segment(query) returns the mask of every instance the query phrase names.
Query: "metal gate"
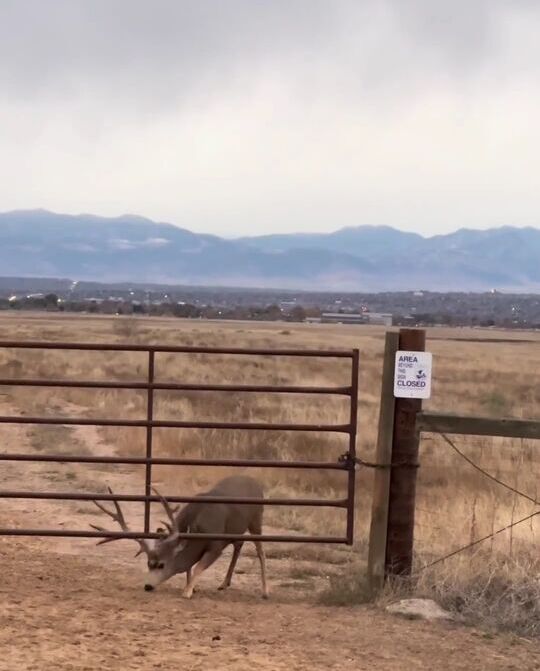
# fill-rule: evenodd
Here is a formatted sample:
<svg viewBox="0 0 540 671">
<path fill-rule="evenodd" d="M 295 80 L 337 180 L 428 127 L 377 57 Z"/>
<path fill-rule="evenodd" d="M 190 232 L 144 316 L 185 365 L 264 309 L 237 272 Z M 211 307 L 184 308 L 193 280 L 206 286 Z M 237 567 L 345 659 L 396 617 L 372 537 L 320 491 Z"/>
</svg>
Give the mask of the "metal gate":
<svg viewBox="0 0 540 671">
<path fill-rule="evenodd" d="M 136 345 L 0 341 L 0 348 L 116 352 L 141 352 L 147 355 L 147 381 L 110 381 L 0 378 L 0 386 L 54 387 L 63 388 L 147 390 L 146 415 L 144 419 L 92 419 L 81 417 L 62 417 L 0 416 L 0 424 L 137 427 L 146 428 L 146 454 L 140 457 L 84 455 L 0 453 L 0 461 L 114 464 L 121 465 L 136 464 L 145 466 L 145 492 L 138 495 L 93 493 L 78 491 L 57 492 L 0 490 L 0 499 L 81 500 L 144 502 L 144 530 L 129 533 L 85 530 L 52 529 L 0 528 L 0 536 L 33 536 L 99 538 L 159 538 L 158 534 L 150 531 L 150 503 L 159 502 L 159 497 L 152 494 L 152 465 L 191 466 L 218 466 L 331 470 L 339 470 L 348 472 L 346 499 L 245 498 L 165 496 L 171 503 L 204 502 L 237 503 L 285 506 L 309 506 L 341 508 L 347 511 L 345 536 L 245 535 L 180 534 L 182 538 L 210 538 L 219 539 L 352 544 L 354 531 L 355 457 L 357 423 L 359 350 L 319 350 L 182 347 L 151 345 Z M 303 424 L 236 422 L 163 421 L 154 419 L 154 394 L 156 390 L 340 395 L 350 398 L 350 415 L 348 424 Z M 276 431 L 328 432 L 348 434 L 348 450 L 336 461 L 292 461 L 153 457 L 153 428 L 232 429 Z M 155 360 L 160 353 L 294 357 L 320 357 L 328 359 L 347 359 L 350 363 L 350 384 L 343 387 L 246 385 L 242 384 L 189 384 L 155 381 Z"/>
</svg>

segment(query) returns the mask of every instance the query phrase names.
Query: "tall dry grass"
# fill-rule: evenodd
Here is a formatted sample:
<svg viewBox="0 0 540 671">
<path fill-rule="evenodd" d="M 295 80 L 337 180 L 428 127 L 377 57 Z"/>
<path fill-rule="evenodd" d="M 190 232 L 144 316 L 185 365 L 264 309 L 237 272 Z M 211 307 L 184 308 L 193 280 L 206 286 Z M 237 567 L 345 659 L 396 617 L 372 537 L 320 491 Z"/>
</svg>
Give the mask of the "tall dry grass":
<svg viewBox="0 0 540 671">
<path fill-rule="evenodd" d="M 360 347 L 361 357 L 358 449 L 361 455 L 372 459 L 375 445 L 384 332 L 377 328 L 292 326 L 190 322 L 163 319 L 47 318 L 0 319 L 0 338 L 106 341 L 216 346 L 299 347 Z M 538 632 L 540 619 L 537 544 L 539 517 L 418 575 L 418 592 L 434 595 L 469 619 L 483 618 L 485 624 L 532 633 Z M 446 338 L 482 336 L 482 331 L 432 331 L 428 335 L 429 348 L 434 354 L 433 398 L 425 404 L 428 409 L 496 416 L 539 417 L 540 397 L 540 337 L 536 343 L 454 341 Z M 488 480 L 449 449 L 439 437 L 425 436 L 421 446 L 416 525 L 416 568 L 530 513 L 535 506 Z M 347 421 L 347 400 L 337 397 L 156 391 L 155 418 L 336 423 Z M 338 360 L 162 354 L 156 360 L 156 379 L 191 382 L 347 385 L 348 365 Z M 335 460 L 346 448 L 346 437 L 307 433 L 186 430 L 160 429 L 155 432 L 155 453 L 163 456 Z M 0 376 L 143 380 L 146 374 L 145 354 L 12 350 L 0 350 Z M 146 416 L 146 395 L 141 392 L 12 388 L 6 391 L 21 412 L 133 418 Z M 491 438 L 457 437 L 456 444 L 481 467 L 536 499 L 540 460 L 537 442 Z M 345 493 L 345 473 L 265 469 L 258 472 L 270 496 L 323 496 L 335 499 Z M 340 509 L 270 508 L 266 517 L 270 526 L 312 533 L 343 533 L 345 520 Z M 154 467 L 154 478 L 165 491 L 192 493 L 210 484 L 227 469 Z M 365 558 L 370 510 L 371 473 L 361 470 L 358 481 L 355 560 Z M 144 454 L 145 430 L 105 428 L 100 432 L 104 441 L 121 454 Z"/>
</svg>

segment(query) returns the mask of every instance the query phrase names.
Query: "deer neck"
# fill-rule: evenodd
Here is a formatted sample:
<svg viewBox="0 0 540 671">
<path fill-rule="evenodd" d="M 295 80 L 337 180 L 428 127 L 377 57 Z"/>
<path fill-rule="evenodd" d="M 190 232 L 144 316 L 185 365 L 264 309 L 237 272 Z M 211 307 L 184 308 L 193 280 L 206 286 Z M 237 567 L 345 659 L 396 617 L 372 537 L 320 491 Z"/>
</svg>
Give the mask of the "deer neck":
<svg viewBox="0 0 540 671">
<path fill-rule="evenodd" d="M 184 573 L 193 567 L 197 563 L 204 553 L 205 548 L 207 544 L 204 540 L 190 540 L 176 554 L 174 560 L 174 573 Z"/>
</svg>

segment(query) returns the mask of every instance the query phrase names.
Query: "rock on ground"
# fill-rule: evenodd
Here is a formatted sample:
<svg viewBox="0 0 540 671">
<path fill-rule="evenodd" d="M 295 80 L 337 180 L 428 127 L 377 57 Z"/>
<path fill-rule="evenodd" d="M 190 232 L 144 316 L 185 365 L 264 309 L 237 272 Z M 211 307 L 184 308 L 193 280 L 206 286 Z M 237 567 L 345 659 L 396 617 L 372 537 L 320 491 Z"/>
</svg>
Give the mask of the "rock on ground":
<svg viewBox="0 0 540 671">
<path fill-rule="evenodd" d="M 437 620 L 455 620 L 455 617 L 449 612 L 445 610 L 434 601 L 430 599 L 410 598 L 412 599 L 403 599 L 386 607 L 387 612 L 407 617 L 410 619 L 422 619 L 430 621 Z"/>
</svg>

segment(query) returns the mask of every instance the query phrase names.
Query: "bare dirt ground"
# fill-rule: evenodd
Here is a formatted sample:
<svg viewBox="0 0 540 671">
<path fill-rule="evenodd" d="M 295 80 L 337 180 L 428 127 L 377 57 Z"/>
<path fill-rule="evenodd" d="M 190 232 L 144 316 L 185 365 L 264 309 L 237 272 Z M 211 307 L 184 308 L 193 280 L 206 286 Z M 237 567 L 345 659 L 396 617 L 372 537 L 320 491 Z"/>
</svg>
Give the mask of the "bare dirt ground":
<svg viewBox="0 0 540 671">
<path fill-rule="evenodd" d="M 203 590 L 192 602 L 181 601 L 174 585 L 155 594 L 146 594 L 132 575 L 117 568 L 108 568 L 80 558 L 32 548 L 32 557 L 28 559 L 29 544 L 25 542 L 4 543 L 0 555 L 3 567 L 2 596 L 3 605 L 0 621 L 1 670 L 55 670 L 182 669 L 191 670 L 232 669 L 243 671 L 250 669 L 273 670 L 353 669 L 357 670 L 434 669 L 457 669 L 530 670 L 540 668 L 540 655 L 528 642 L 509 645 L 509 640 L 484 638 L 470 630 L 393 619 L 368 608 L 334 609 L 313 606 L 306 597 L 293 603 L 293 594 L 286 595 L 279 589 L 270 602 L 262 603 L 252 592 L 237 589 L 225 594 Z"/>
<path fill-rule="evenodd" d="M 96 548 L 92 540 L 1 538 L 0 669 L 8 671 L 142 670 L 272 670 L 367 669 L 381 671 L 397 669 L 540 669 L 540 646 L 515 637 L 492 636 L 456 625 L 437 625 L 398 619 L 372 607 L 339 608 L 321 607 L 316 597 L 328 574 L 337 571 L 345 550 L 300 552 L 290 547 L 268 548 L 271 598 L 267 603 L 260 598 L 258 567 L 252 551 L 245 551 L 232 587 L 226 594 L 215 590 L 228 561 L 224 558 L 206 575 L 192 601 L 180 599 L 180 576 L 153 593 L 143 592 L 140 568 L 132 558 L 135 545 L 125 542 Z M 122 482 L 122 490 L 139 489 L 138 474 L 126 467 L 114 471 L 98 465 L 88 466 L 3 462 L 0 477 L 1 488 L 48 489 L 65 488 L 92 491 Z M 3 500 L 0 507 L 0 526 L 85 528 L 88 522 L 96 519 L 89 503 Z M 29 452 L 44 449 L 43 441 L 54 441 L 55 451 L 112 452 L 92 426 L 43 435 L 23 426 L 8 426 L 3 434 L 3 451 Z M 8 400 L 3 398 L 3 411 L 10 411 Z"/>
</svg>

